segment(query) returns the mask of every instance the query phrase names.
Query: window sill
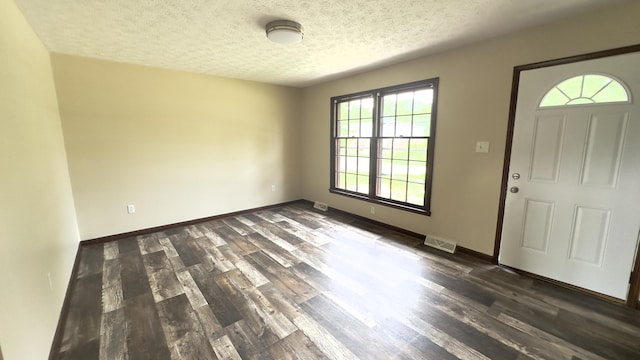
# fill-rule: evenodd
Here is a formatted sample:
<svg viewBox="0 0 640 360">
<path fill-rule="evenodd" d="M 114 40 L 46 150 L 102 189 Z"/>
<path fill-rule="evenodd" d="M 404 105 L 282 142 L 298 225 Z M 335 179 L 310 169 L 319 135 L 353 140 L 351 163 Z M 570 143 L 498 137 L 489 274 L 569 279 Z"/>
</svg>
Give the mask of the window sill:
<svg viewBox="0 0 640 360">
<path fill-rule="evenodd" d="M 338 189 L 329 189 L 329 192 L 335 194 L 344 196 L 360 200 L 393 208 L 405 211 L 427 216 L 431 216 L 431 211 L 429 210 L 407 206 L 405 206 L 381 199 L 377 198 L 371 198 L 355 193 Z"/>
</svg>

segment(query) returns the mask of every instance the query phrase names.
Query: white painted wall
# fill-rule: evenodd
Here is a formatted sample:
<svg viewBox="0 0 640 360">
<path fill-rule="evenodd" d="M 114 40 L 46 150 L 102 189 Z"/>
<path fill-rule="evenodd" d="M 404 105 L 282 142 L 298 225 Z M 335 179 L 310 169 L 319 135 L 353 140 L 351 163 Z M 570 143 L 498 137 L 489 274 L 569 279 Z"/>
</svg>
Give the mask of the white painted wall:
<svg viewBox="0 0 640 360">
<path fill-rule="evenodd" d="M 56 96 L 49 54 L 11 0 L 0 0 L 0 290 L 0 341 L 5 360 L 37 360 L 47 358 L 57 323 L 79 239 Z"/>
</svg>

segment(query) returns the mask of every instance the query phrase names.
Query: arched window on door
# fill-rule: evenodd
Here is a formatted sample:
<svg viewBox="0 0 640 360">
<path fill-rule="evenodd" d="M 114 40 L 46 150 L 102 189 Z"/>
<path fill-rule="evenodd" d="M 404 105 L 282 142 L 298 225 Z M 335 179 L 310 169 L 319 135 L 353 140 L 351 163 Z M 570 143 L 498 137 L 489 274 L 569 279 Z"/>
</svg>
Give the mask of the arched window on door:
<svg viewBox="0 0 640 360">
<path fill-rule="evenodd" d="M 596 74 L 586 74 L 570 78 L 559 83 L 550 89 L 544 96 L 539 104 L 539 108 L 578 105 L 604 104 L 615 103 L 630 103 L 630 98 L 629 93 L 624 85 L 618 81 L 608 76 Z"/>
</svg>

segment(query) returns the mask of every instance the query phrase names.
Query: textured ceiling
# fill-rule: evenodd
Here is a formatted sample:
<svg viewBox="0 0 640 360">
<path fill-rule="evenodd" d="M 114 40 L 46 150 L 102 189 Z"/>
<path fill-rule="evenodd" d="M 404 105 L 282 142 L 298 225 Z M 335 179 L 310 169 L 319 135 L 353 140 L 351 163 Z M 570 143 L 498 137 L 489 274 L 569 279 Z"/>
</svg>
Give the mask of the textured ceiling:
<svg viewBox="0 0 640 360">
<path fill-rule="evenodd" d="M 302 87 L 347 74 L 416 57 L 492 37 L 522 28 L 555 20 L 579 12 L 623 1 L 613 0 L 388 0 L 382 1 L 341 0 L 23 0 L 15 1 L 46 47 L 53 52 L 278 84 Z M 305 38 L 302 43 L 287 46 L 268 42 L 263 28 L 268 22 L 278 19 L 294 20 L 304 25 Z"/>
</svg>

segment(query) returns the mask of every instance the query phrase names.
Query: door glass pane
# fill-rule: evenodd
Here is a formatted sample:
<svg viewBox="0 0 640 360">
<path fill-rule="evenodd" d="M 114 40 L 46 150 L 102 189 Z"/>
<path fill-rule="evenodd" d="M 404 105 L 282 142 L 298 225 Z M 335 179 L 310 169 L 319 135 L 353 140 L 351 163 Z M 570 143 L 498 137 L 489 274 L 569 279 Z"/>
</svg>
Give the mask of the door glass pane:
<svg viewBox="0 0 640 360">
<path fill-rule="evenodd" d="M 565 105 L 570 99 L 566 95 L 556 88 L 553 88 L 545 95 L 541 102 L 540 106 L 543 107 L 558 106 Z"/>
<path fill-rule="evenodd" d="M 568 102 L 567 101 L 567 105 L 571 105 L 588 104 L 592 104 L 593 102 L 593 100 L 586 98 L 576 98 L 574 99 L 573 99 Z"/>
<path fill-rule="evenodd" d="M 617 82 L 612 82 L 601 91 L 592 98 L 597 103 L 620 102 L 624 102 L 628 101 L 627 92 L 621 84 Z"/>
<path fill-rule="evenodd" d="M 567 80 L 561 83 L 556 87 L 565 94 L 571 99 L 581 97 L 583 77 L 581 76 L 575 77 Z"/>
<path fill-rule="evenodd" d="M 538 107 L 545 107 L 571 105 L 577 105 L 601 103 L 629 102 L 629 95 L 623 85 L 614 79 L 603 75 L 588 74 L 573 77 L 562 82 L 555 86 L 546 93 Z"/>
<path fill-rule="evenodd" d="M 584 97 L 591 98 L 600 91 L 613 80 L 608 77 L 600 75 L 586 75 L 584 81 L 582 95 Z"/>
</svg>

